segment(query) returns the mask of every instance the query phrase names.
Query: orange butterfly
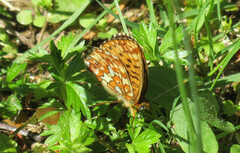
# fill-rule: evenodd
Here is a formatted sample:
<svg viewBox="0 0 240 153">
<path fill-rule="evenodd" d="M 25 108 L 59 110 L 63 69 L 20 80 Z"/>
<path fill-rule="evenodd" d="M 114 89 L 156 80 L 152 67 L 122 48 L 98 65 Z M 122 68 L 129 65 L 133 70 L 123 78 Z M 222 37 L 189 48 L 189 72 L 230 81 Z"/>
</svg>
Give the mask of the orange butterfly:
<svg viewBox="0 0 240 153">
<path fill-rule="evenodd" d="M 91 50 L 88 50 L 83 57 L 86 65 L 91 72 L 93 72 L 96 77 L 102 84 L 105 89 L 111 94 L 118 98 L 118 101 L 123 103 L 124 106 L 130 108 L 133 117 L 135 117 L 135 112 L 133 108 L 139 109 L 143 105 L 149 106 L 147 105 L 149 104 L 144 102 L 144 96 L 147 90 L 148 82 L 148 71 L 146 63 L 145 57 L 141 48 L 135 39 L 125 34 L 117 34 L 109 40 L 102 43 L 99 47 L 95 47 Z"/>
</svg>

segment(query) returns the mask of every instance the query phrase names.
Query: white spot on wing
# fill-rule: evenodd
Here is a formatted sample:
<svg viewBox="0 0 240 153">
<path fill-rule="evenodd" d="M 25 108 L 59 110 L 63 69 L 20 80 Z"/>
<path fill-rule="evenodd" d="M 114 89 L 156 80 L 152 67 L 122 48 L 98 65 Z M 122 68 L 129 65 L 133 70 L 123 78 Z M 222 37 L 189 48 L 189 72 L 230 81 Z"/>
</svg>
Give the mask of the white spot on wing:
<svg viewBox="0 0 240 153">
<path fill-rule="evenodd" d="M 118 86 L 117 87 L 116 85 L 115 90 L 122 94 L 122 92 Z"/>
<path fill-rule="evenodd" d="M 114 72 L 110 66 L 108 66 L 108 69 L 112 77 L 113 76 L 114 76 L 115 73 Z"/>
<path fill-rule="evenodd" d="M 99 69 L 96 69 L 95 74 L 98 75 L 99 75 Z"/>
<path fill-rule="evenodd" d="M 86 66 L 87 65 L 89 68 L 90 62 L 85 60 L 84 60 Z"/>
<path fill-rule="evenodd" d="M 113 55 L 112 56 L 112 57 L 119 60 L 119 58 L 117 56 Z"/>
<path fill-rule="evenodd" d="M 111 77 L 105 73 L 104 72 L 104 76 L 100 77 L 101 78 L 107 82 L 109 82 L 113 80 L 112 77 Z"/>
<path fill-rule="evenodd" d="M 107 51 L 104 52 L 108 55 L 112 55 Z"/>
</svg>

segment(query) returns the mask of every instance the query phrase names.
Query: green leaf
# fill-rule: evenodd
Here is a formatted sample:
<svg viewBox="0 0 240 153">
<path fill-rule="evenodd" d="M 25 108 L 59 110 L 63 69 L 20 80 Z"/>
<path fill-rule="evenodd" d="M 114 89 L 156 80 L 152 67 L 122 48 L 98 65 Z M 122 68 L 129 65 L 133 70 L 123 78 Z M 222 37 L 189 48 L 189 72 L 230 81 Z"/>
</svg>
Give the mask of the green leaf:
<svg viewBox="0 0 240 153">
<path fill-rule="evenodd" d="M 35 16 L 33 23 L 34 26 L 39 27 L 43 27 L 44 24 L 46 20 L 46 17 L 42 16 Z"/>
<path fill-rule="evenodd" d="M 57 125 L 55 126 L 50 126 L 50 129 L 43 133 L 42 135 L 50 135 L 52 136 L 48 137 L 45 143 L 49 144 L 49 148 L 53 150 L 60 150 L 63 152 L 88 152 L 92 150 L 87 147 L 87 146 L 91 144 L 95 141 L 95 137 L 94 131 L 91 130 L 84 125 L 81 121 L 81 114 L 79 113 L 74 113 L 74 111 L 70 112 L 66 111 L 60 117 Z M 56 144 L 56 138 L 58 138 L 58 144 Z M 55 144 L 57 145 L 52 145 Z"/>
<path fill-rule="evenodd" d="M 189 54 L 189 52 L 187 51 L 178 50 L 178 56 L 181 63 L 181 64 L 185 65 L 189 65 L 189 63 L 187 59 L 186 58 Z M 173 50 L 169 51 L 163 54 L 162 56 L 165 60 L 166 58 L 166 61 L 170 61 L 175 62 L 176 60 L 175 51 L 171 51 Z"/>
<path fill-rule="evenodd" d="M 56 0 L 55 2 L 55 6 L 57 6 L 53 12 L 52 10 L 49 14 L 48 12 L 48 21 L 52 23 L 57 23 L 64 20 L 68 19 L 71 14 L 77 10 L 77 9 L 82 8 L 82 10 L 86 10 L 85 9 L 89 4 L 92 1 L 88 0 L 80 0 L 82 1 L 76 0 Z"/>
<path fill-rule="evenodd" d="M 17 143 L 13 140 L 11 139 L 7 136 L 1 133 L 0 134 L 0 144 L 1 148 L 0 151 L 6 153 L 17 153 L 16 147 L 17 149 Z"/>
<path fill-rule="evenodd" d="M 225 76 L 222 78 L 217 80 L 216 85 L 215 83 L 214 89 L 218 87 L 223 87 L 228 84 L 234 83 L 235 82 L 239 82 L 240 80 L 240 73 L 235 73 L 237 74 L 228 75 L 230 76 Z M 207 82 L 204 86 L 200 87 L 203 89 L 209 88 L 213 83 L 213 81 L 211 81 Z"/>
<path fill-rule="evenodd" d="M 9 43 L 3 46 L 2 51 L 6 53 L 17 53 L 18 51 L 17 46 L 11 42 L 9 42 Z"/>
<path fill-rule="evenodd" d="M 233 124 L 227 121 L 220 120 L 218 117 L 218 113 L 219 109 L 218 103 L 215 97 L 215 96 L 212 95 L 210 91 L 206 90 L 207 91 L 203 91 L 199 92 L 199 100 L 200 100 L 199 104 L 199 108 L 201 116 L 201 119 L 206 121 L 210 124 L 220 129 L 231 133 L 235 131 L 235 128 Z"/>
<path fill-rule="evenodd" d="M 99 21 L 97 25 L 96 23 L 96 27 L 99 29 L 105 29 L 107 25 L 107 18 L 104 18 L 100 20 Z"/>
<path fill-rule="evenodd" d="M 160 54 L 157 51 L 158 42 L 157 39 L 157 31 L 153 25 L 154 24 L 150 24 L 148 28 L 147 25 L 142 22 L 141 23 L 139 27 L 139 30 L 135 29 L 133 29 L 133 33 L 132 35 L 144 49 L 145 51 L 146 59 L 151 60 L 156 60 L 156 57 Z"/>
<path fill-rule="evenodd" d="M 143 142 L 149 145 L 152 144 L 156 143 L 159 139 L 161 136 L 159 133 L 151 129 L 147 129 L 149 130 L 146 130 L 139 135 L 134 141 L 134 143 L 139 143 Z"/>
<path fill-rule="evenodd" d="M 43 6 L 41 7 L 47 8 L 51 7 L 53 4 L 52 5 L 52 0 L 31 0 L 32 4 L 36 7 Z"/>
<path fill-rule="evenodd" d="M 132 153 L 139 152 L 143 153 L 147 153 L 151 151 L 150 150 L 151 144 L 153 144 L 157 142 L 161 136 L 158 132 L 157 132 L 153 130 L 150 129 L 146 130 L 139 135 L 139 136 L 135 138 L 131 144 L 128 144 L 127 142 L 126 147 L 127 147 L 129 152 Z"/>
<path fill-rule="evenodd" d="M 89 13 L 87 14 L 82 15 L 79 19 L 79 23 L 82 27 L 86 28 L 95 20 L 96 16 L 95 14 Z"/>
<path fill-rule="evenodd" d="M 76 55 L 71 61 L 67 69 L 65 79 L 66 77 L 66 80 L 70 79 L 75 73 L 80 73 L 80 69 L 81 71 L 84 67 L 85 68 L 84 62 L 82 58 L 81 59 L 81 55 Z"/>
<path fill-rule="evenodd" d="M 197 34 L 202 27 L 204 23 L 207 13 L 208 15 L 210 1 L 206 1 L 202 6 L 199 10 L 198 8 L 198 13 L 197 17 L 194 18 L 194 19 L 189 25 L 194 32 L 195 30 Z"/>
<path fill-rule="evenodd" d="M 29 58 L 35 60 L 36 60 L 40 62 L 45 62 L 51 64 L 53 63 L 52 58 L 49 53 L 45 50 L 41 48 L 39 48 L 38 52 L 30 52 L 31 55 L 33 55 Z"/>
<path fill-rule="evenodd" d="M 60 48 L 61 52 L 61 57 L 66 61 L 68 58 L 65 57 L 72 57 L 70 53 L 75 52 L 73 51 L 77 51 L 79 52 L 85 49 L 84 45 L 85 43 L 85 41 L 83 41 L 76 46 L 71 48 L 69 48 L 72 42 L 76 36 L 75 34 L 71 33 L 66 36 L 61 37 L 61 39 L 57 44 L 59 50 Z"/>
<path fill-rule="evenodd" d="M 135 118 L 136 119 L 131 118 L 129 121 L 130 123 L 131 124 L 127 125 L 128 132 L 130 137 L 132 140 L 132 141 L 136 141 L 135 140 L 139 135 L 142 129 L 142 126 L 144 125 L 140 124 L 144 122 L 144 121 L 143 119 Z"/>
<path fill-rule="evenodd" d="M 231 146 L 230 153 L 239 153 L 240 151 L 240 145 L 238 144 L 234 144 Z"/>
<path fill-rule="evenodd" d="M 24 25 L 28 25 L 28 24 L 32 23 L 32 12 L 29 10 L 22 10 L 24 11 L 20 11 L 17 15 L 16 18 L 17 16 L 17 21 L 22 24 Z"/>
<path fill-rule="evenodd" d="M 8 43 L 9 41 L 9 37 L 5 31 L 5 29 L 0 28 L 0 40 L 5 43 Z"/>
<path fill-rule="evenodd" d="M 97 130 L 95 131 L 100 131 L 106 134 L 107 135 L 109 135 L 109 132 L 112 131 L 116 130 L 114 126 L 113 126 L 111 122 L 110 124 L 110 120 L 104 117 L 98 117 L 98 118 L 90 120 L 87 120 L 83 123 L 87 126 L 92 129 Z"/>
<path fill-rule="evenodd" d="M 17 113 L 22 110 L 22 107 L 21 102 L 16 95 L 10 95 L 7 100 L 1 102 L 2 106 L 0 106 L 0 112 L 2 112 L 4 117 L 9 118 L 11 118 L 16 117 Z"/>
<path fill-rule="evenodd" d="M 52 91 L 46 90 L 47 88 L 52 82 L 48 80 L 45 81 L 43 81 L 38 84 L 37 87 L 34 92 L 34 95 L 36 99 L 40 99 L 44 97 L 49 97 L 54 94 L 50 92 Z"/>
<path fill-rule="evenodd" d="M 56 0 L 55 2 L 57 7 L 56 9 L 57 11 L 66 12 L 74 12 L 79 8 L 89 3 L 91 1 L 89 0 L 80 0 L 82 1 L 76 0 Z"/>
<path fill-rule="evenodd" d="M 61 137 L 60 133 L 61 131 L 60 127 L 57 125 L 52 125 L 48 127 L 50 129 L 43 131 L 45 132 L 41 133 L 41 136 L 46 136 L 51 135 L 45 140 L 45 144 L 48 144 L 49 146 L 50 147 L 57 143 Z"/>
<path fill-rule="evenodd" d="M 21 71 L 24 71 L 27 65 L 26 61 L 25 63 L 20 63 L 22 64 L 18 63 L 13 63 L 13 65 L 9 68 L 8 68 L 7 72 L 7 76 L 6 78 L 7 82 L 11 82 L 12 80 L 18 76 Z"/>
<path fill-rule="evenodd" d="M 169 51 L 169 48 L 173 48 L 173 44 L 174 44 L 172 37 L 172 31 L 169 29 L 165 35 L 159 48 L 160 55 L 161 54 L 163 54 Z M 183 33 L 184 31 L 182 27 L 180 26 L 176 29 L 175 34 L 176 32 L 176 39 L 177 43 L 178 43 L 184 39 L 184 33 Z"/>
<path fill-rule="evenodd" d="M 59 68 L 60 66 L 61 63 L 62 65 L 63 61 L 61 57 L 61 50 L 58 50 L 58 49 L 55 45 L 53 41 L 51 41 L 50 44 L 51 55 L 52 61 L 51 59 L 52 63 L 50 64 L 53 64 L 55 68 Z"/>
<path fill-rule="evenodd" d="M 175 98 L 179 96 L 178 87 L 176 80 L 176 74 L 174 70 L 169 68 L 163 67 L 159 67 L 155 66 L 157 67 L 149 67 L 149 79 L 150 77 L 148 85 L 149 83 L 147 94 L 146 96 L 149 101 L 151 101 L 151 103 L 155 103 L 156 105 L 160 105 L 168 110 L 170 110 L 172 109 L 172 105 L 174 101 Z M 151 111 L 158 111 L 156 107 L 153 107 Z"/>
<path fill-rule="evenodd" d="M 176 137 L 176 138 L 180 144 L 180 145 L 184 152 L 189 152 L 189 145 L 188 128 L 186 123 L 187 123 L 182 106 L 182 104 L 180 104 L 174 109 L 172 119 L 172 123 L 173 121 L 174 128 L 171 129 L 174 135 L 175 133 Z M 217 153 L 218 151 L 218 144 L 215 136 L 213 132 L 206 122 L 205 121 L 201 121 L 202 140 L 203 147 L 203 151 L 206 153 Z M 193 104 L 191 103 L 189 103 L 189 108 L 193 116 L 193 120 L 194 118 L 194 111 Z"/>
<path fill-rule="evenodd" d="M 90 98 L 86 92 L 87 92 L 84 88 L 76 84 L 70 82 L 66 84 L 67 97 L 67 101 L 66 106 L 67 106 L 69 110 L 71 107 L 72 106 L 75 111 L 78 112 L 79 112 L 81 108 L 81 110 L 84 116 L 88 118 L 92 117 L 91 116 L 91 113 L 87 105 L 88 102 L 92 102 L 91 98 Z"/>
<path fill-rule="evenodd" d="M 223 101 L 222 104 L 223 104 L 222 107 L 223 113 L 229 115 L 227 116 L 232 116 L 233 115 L 238 111 L 240 110 L 239 106 L 234 105 L 234 103 L 230 100 L 225 100 L 227 101 Z"/>
<path fill-rule="evenodd" d="M 215 117 L 216 119 L 218 114 L 219 108 L 218 103 L 215 97 L 213 96 L 211 91 L 207 90 L 199 92 L 199 108 L 200 106 L 199 110 L 201 111 L 201 119 L 209 121 L 215 120 Z"/>
<path fill-rule="evenodd" d="M 74 39 L 76 35 L 72 33 L 70 33 L 66 36 L 62 36 L 60 40 L 61 41 L 58 41 L 57 45 L 58 49 L 60 49 L 62 54 L 60 55 L 63 57 L 65 57 L 67 53 L 65 53 L 65 52 L 71 43 Z"/>
<path fill-rule="evenodd" d="M 113 28 L 112 27 L 109 31 L 105 32 L 98 32 L 98 38 L 103 39 L 109 39 L 114 35 L 118 33 L 117 29 Z"/>
</svg>

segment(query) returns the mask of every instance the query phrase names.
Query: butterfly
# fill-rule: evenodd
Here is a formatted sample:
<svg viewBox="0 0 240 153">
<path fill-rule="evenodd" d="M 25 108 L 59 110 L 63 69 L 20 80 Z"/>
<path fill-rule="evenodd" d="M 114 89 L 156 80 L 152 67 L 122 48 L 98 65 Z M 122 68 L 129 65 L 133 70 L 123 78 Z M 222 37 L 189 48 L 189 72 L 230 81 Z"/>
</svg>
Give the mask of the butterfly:
<svg viewBox="0 0 240 153">
<path fill-rule="evenodd" d="M 132 116 L 135 117 L 135 111 L 142 106 L 147 106 L 148 108 L 148 103 L 146 102 L 144 97 L 147 91 L 148 81 L 148 70 L 145 57 L 141 47 L 134 38 L 125 34 L 117 34 L 110 39 L 102 43 L 99 47 L 95 47 L 85 52 L 83 56 L 85 64 L 88 68 L 95 76 L 101 83 L 107 92 L 116 97 L 117 97 L 119 102 L 121 101 L 125 107 L 130 108 Z"/>
</svg>

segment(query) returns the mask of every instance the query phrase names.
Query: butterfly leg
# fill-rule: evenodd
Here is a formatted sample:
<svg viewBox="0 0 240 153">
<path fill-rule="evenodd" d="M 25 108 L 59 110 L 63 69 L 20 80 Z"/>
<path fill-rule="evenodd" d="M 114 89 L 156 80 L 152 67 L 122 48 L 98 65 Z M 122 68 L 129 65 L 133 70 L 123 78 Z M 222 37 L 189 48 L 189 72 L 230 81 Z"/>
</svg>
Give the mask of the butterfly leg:
<svg viewBox="0 0 240 153">
<path fill-rule="evenodd" d="M 108 102 L 104 102 L 93 105 L 91 106 L 93 107 L 105 104 L 112 103 L 120 103 L 122 101 L 110 101 Z"/>
<path fill-rule="evenodd" d="M 130 105 L 130 110 L 133 117 L 134 119 L 135 117 L 136 110 L 133 110 L 135 109 L 131 106 Z"/>
</svg>

